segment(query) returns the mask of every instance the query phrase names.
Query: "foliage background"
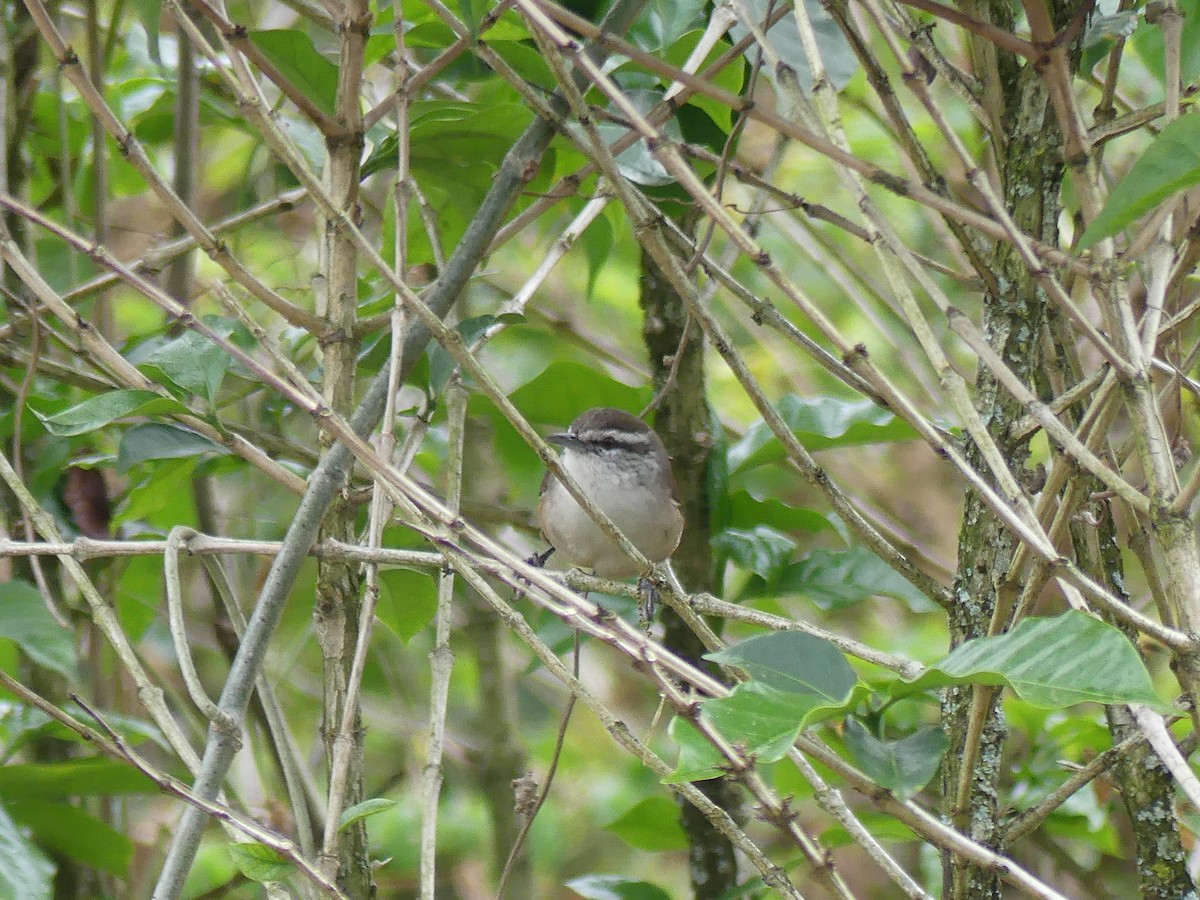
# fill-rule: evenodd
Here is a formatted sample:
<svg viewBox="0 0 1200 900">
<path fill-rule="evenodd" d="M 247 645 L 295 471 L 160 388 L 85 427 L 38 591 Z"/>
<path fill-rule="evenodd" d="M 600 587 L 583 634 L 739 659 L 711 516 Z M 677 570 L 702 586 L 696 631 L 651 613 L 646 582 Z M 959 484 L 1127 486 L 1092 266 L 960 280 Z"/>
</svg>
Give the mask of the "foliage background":
<svg viewBox="0 0 1200 900">
<path fill-rule="evenodd" d="M 224 783 L 228 803 L 269 828 L 248 849 L 209 826 L 182 896 L 314 895 L 333 880 L 349 895 L 492 897 L 523 820 L 513 812 L 513 778 L 554 779 L 508 882 L 508 896 L 924 896 L 1000 896 L 1003 889 L 1039 896 L 1181 896 L 1191 890 L 1193 809 L 1169 777 L 1144 785 L 1121 765 L 1162 770 L 1139 734 L 1162 736 L 1163 698 L 1190 694 L 1196 557 L 1191 515 L 1195 344 L 1191 187 L 1200 177 L 1188 106 L 1199 69 L 1195 4 L 1050 5 L 807 3 L 823 68 L 813 74 L 789 6 L 648 2 L 615 35 L 639 49 L 601 41 L 606 73 L 642 114 L 656 109 L 663 136 L 612 158 L 586 143 L 591 124 L 610 143 L 640 123 L 586 78 L 587 122 L 565 102 L 545 155 L 510 156 L 592 33 L 551 28 L 547 3 L 151 4 L 4 4 L 4 318 L 0 325 L 0 432 L 7 462 L 0 602 L 0 670 L 7 673 L 0 796 L 3 881 L 12 897 L 148 895 L 179 832 L 181 801 L 33 708 L 36 695 L 95 729 L 106 721 L 155 771 L 194 780 L 112 635 L 123 633 L 192 753 L 214 743 L 183 683 L 166 613 L 164 539 L 179 526 L 235 541 L 280 541 L 295 521 L 303 485 L 384 366 L 406 373 L 383 429 L 322 522 L 320 540 L 426 553 L 380 568 L 328 554 L 307 560 L 286 590 L 264 665 L 295 750 L 251 706 L 245 746 Z M 595 609 L 528 578 L 518 561 L 541 548 L 532 514 L 546 463 L 518 425 L 548 434 L 593 405 L 641 411 L 653 402 L 695 506 L 676 565 L 685 586 L 777 619 L 700 606 L 729 645 L 791 622 L 852 638 L 848 682 L 828 644 L 785 643 L 770 652 L 752 684 L 799 665 L 804 698 L 828 689 L 828 708 L 764 693 L 788 710 L 733 707 L 723 757 L 687 726 L 692 701 L 739 674 L 701 661 L 704 643 L 666 612 L 641 645 L 633 590 L 570 577 L 631 625 L 626 633 L 597 619 L 578 652 L 579 677 L 599 703 L 662 757 L 685 773 L 733 771 L 723 802 L 746 836 L 732 871 L 712 861 L 732 852 L 705 820 L 681 822 L 673 790 L 588 710 L 576 706 L 558 743 L 570 692 L 463 578 L 480 572 L 570 667 L 575 626 Z M 268 591 L 275 549 L 192 541 L 180 564 L 185 639 L 209 695 L 221 695 L 238 642 L 208 561 L 219 559 L 243 611 Z M 429 298 L 459 277 L 443 308 L 480 366 L 463 375 L 446 348 L 398 347 L 417 319 L 397 281 Z M 1019 614 L 993 628 L 1027 640 L 1008 664 L 992 644 L 967 674 L 932 670 L 910 691 L 900 681 L 988 630 L 993 608 L 1025 592 Z M 462 516 L 514 556 L 383 497 L 453 496 L 461 483 Z M 1060 615 L 1079 597 L 1135 639 L 1064 617 L 1053 637 L 1012 631 L 1026 615 Z M 656 107 L 689 54 L 707 32 L 718 42 L 686 69 L 716 91 Z M 1004 376 L 1029 389 L 1089 450 L 1048 439 Z M 519 190 L 479 245 L 471 237 L 515 161 Z M 1131 185 L 1104 206 L 1110 225 L 1084 257 L 1075 245 L 1130 167 Z M 348 738 L 346 782 L 329 782 L 338 723 Z M 1083 690 L 1090 704 L 1032 696 L 1053 686 Z M 300 804 L 285 789 L 278 758 L 294 756 Z M 978 765 L 959 807 L 954 760 Z M 1100 758 L 1071 792 L 1053 793 L 1078 767 Z M 769 41 L 748 26 L 789 12 Z M 368 637 L 358 627 L 362 601 L 379 605 Z M 1172 716 L 1175 740 L 1192 749 L 1190 721 Z M 962 849 L 938 817 L 992 856 Z M 686 294 L 654 248 L 683 266 Z M 679 355 L 646 350 L 664 332 Z M 1021 682 L 1023 660 L 1052 660 Z M 971 733 L 966 703 L 990 723 Z M 116 615 L 107 629 L 88 591 Z M 388 267 L 374 266 L 351 222 Z M 1133 166 L 1158 152 L 1163 172 Z M 362 817 L 338 830 L 339 807 Z M 722 877 L 705 883 L 704 853 Z M 716 72 L 704 67 L 741 41 Z"/>
</svg>

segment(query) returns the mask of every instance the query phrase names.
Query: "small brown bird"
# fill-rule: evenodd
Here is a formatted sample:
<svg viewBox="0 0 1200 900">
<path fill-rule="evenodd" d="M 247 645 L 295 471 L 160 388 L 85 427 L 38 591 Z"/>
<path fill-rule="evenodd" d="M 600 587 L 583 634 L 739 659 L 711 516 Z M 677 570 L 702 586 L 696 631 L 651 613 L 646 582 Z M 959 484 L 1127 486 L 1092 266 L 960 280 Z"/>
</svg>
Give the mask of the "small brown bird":
<svg viewBox="0 0 1200 900">
<path fill-rule="evenodd" d="M 605 512 L 628 540 L 653 563 L 667 559 L 678 546 L 683 528 L 677 486 L 672 472 L 669 457 L 660 438 L 649 426 L 629 413 L 613 408 L 601 407 L 588 410 L 575 419 L 565 433 L 548 435 L 547 440 L 562 446 L 561 463 L 588 496 Z M 589 569 L 602 578 L 625 578 L 640 574 L 634 562 L 607 536 L 558 481 L 548 472 L 542 484 L 537 516 L 544 537 L 573 565 Z"/>
</svg>

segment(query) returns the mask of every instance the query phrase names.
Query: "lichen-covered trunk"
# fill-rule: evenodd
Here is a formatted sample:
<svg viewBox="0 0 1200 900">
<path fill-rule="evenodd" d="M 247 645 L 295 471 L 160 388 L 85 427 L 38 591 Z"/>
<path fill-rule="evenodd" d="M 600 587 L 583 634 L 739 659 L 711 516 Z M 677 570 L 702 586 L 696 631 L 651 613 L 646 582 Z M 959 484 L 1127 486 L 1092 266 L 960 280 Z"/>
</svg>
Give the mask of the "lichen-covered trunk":
<svg viewBox="0 0 1200 900">
<path fill-rule="evenodd" d="M 688 326 L 687 306 L 671 287 L 651 257 L 643 251 L 640 302 L 644 313 L 643 336 L 648 349 L 655 390 L 662 393 L 653 424 L 669 453 L 679 488 L 685 528 L 672 564 L 683 586 L 689 591 L 711 591 L 715 588 L 707 484 L 714 437 L 712 421 L 706 398 L 703 351 L 703 333 L 698 325 Z M 694 897 L 700 900 L 724 896 L 737 885 L 738 871 L 734 847 L 694 806 L 681 802 L 680 817 L 689 842 L 689 865 Z M 702 657 L 705 650 L 698 637 L 670 610 L 662 609 L 666 647 L 701 668 L 712 668 Z M 695 783 L 696 787 L 737 819 L 740 802 L 734 786 L 722 778 Z"/>
<path fill-rule="evenodd" d="M 999 87 L 995 122 L 1004 134 L 992 142 L 999 155 L 1005 204 L 1020 230 L 1050 243 L 1056 243 L 1060 187 L 1064 173 L 1060 134 L 1047 93 L 1034 67 L 1000 55 L 993 68 Z M 1001 850 L 1000 799 L 1005 723 L 994 692 L 982 692 L 987 699 L 977 740 L 970 739 L 972 687 L 947 689 L 942 704 L 943 724 L 950 742 L 942 772 L 944 815 L 982 845 Z M 1006 583 L 1017 541 L 977 494 L 970 492 L 966 499 L 959 539 L 957 573 L 949 625 L 952 646 L 987 634 L 1000 596 L 1017 586 Z M 990 261 L 993 288 L 984 297 L 984 324 L 989 341 L 1013 372 L 1032 387 L 1042 366 L 1040 334 L 1045 320 L 1047 298 L 1010 243 L 999 241 Z M 1026 410 L 982 367 L 977 379 L 976 406 L 1013 471 L 1019 473 L 1029 454 L 1026 440 L 1012 440 L 1009 428 Z M 945 858 L 945 895 L 956 900 L 985 900 L 1002 896 L 998 874 L 949 854 Z M 982 472 L 988 468 L 974 445 L 965 447 L 969 460 Z M 1012 10 L 992 9 L 993 17 L 1003 28 L 1011 25 Z M 962 766 L 971 766 L 968 781 Z"/>
</svg>

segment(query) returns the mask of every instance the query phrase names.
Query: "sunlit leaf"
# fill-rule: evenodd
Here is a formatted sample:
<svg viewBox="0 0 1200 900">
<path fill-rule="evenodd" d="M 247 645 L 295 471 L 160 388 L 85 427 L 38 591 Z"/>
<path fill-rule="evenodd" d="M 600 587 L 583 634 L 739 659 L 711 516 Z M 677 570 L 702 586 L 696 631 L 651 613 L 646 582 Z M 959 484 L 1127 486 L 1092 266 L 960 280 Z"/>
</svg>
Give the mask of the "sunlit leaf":
<svg viewBox="0 0 1200 900">
<path fill-rule="evenodd" d="M 1083 702 L 1135 704 L 1164 708 L 1154 690 L 1150 677 L 1135 646 L 1118 629 L 1085 613 L 1073 610 L 1052 618 L 1026 618 L 1010 633 L 967 641 L 910 683 L 896 683 L 893 692 L 899 695 L 957 684 L 973 683 L 1011 687 L 1020 698 L 1038 707 L 1059 708 Z"/>
<path fill-rule="evenodd" d="M 378 619 L 405 642 L 424 629 L 432 619 L 437 607 L 437 582 L 429 573 L 401 568 L 380 570 L 378 577 L 381 593 L 376 612 Z"/>
<path fill-rule="evenodd" d="M 1175 194 L 1200 182 L 1200 115 L 1186 115 L 1166 125 L 1113 190 L 1101 211 L 1089 225 L 1078 242 L 1078 249 L 1085 250 L 1102 240 L 1116 234 Z"/>
<path fill-rule="evenodd" d="M 274 850 L 262 844 L 256 843 L 236 843 L 229 845 L 229 853 L 240 871 L 249 879 L 259 882 L 277 881 L 289 875 L 294 869 L 294 865 L 282 857 Z"/>
<path fill-rule="evenodd" d="M 752 678 L 774 689 L 791 693 L 814 694 L 831 703 L 841 703 L 847 698 L 857 679 L 841 651 L 831 643 L 821 638 L 795 631 L 781 631 L 753 637 L 719 651 L 704 655 L 706 659 L 734 666 L 744 671 Z"/>
<path fill-rule="evenodd" d="M 345 829 L 348 825 L 393 808 L 397 805 L 399 801 L 383 798 L 371 798 L 356 804 L 343 811 L 338 824 L 339 831 Z"/>
<path fill-rule="evenodd" d="M 118 390 L 99 395 L 60 412 L 50 415 L 43 415 L 33 410 L 50 433 L 59 436 L 71 436 L 94 431 L 120 418 L 137 415 L 156 415 L 191 412 L 184 405 L 175 400 L 162 397 L 153 392 L 140 390 Z"/>
<path fill-rule="evenodd" d="M 774 581 L 748 584 L 746 593 L 751 596 L 770 594 L 799 594 L 823 609 L 833 610 L 841 609 L 876 596 L 890 596 L 905 603 L 915 612 L 927 612 L 936 608 L 928 598 L 867 548 L 856 547 L 845 550 L 814 550 L 799 561 L 783 568 Z"/>
<path fill-rule="evenodd" d="M 326 113 L 333 114 L 335 106 L 337 82 L 337 67 L 316 50 L 310 37 L 302 31 L 290 29 L 249 31 L 249 39 L 270 61 L 283 76 Z"/>
<path fill-rule="evenodd" d="M 915 430 L 909 425 L 868 400 L 847 401 L 831 397 L 802 398 L 788 394 L 777 405 L 777 412 L 802 445 L 811 452 L 837 447 L 911 440 L 917 437 Z M 784 448 L 764 421 L 758 420 L 748 428 L 744 437 L 729 449 L 729 463 L 731 471 L 735 472 L 782 459 L 785 455 Z"/>
</svg>

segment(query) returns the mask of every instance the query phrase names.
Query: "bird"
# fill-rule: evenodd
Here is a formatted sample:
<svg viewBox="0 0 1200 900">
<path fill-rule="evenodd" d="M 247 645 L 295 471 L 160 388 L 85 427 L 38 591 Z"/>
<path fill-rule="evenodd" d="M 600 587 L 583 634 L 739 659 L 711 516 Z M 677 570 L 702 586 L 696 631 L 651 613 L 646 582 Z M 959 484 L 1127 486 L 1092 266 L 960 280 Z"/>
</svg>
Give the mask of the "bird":
<svg viewBox="0 0 1200 900">
<path fill-rule="evenodd" d="M 549 434 L 546 440 L 562 447 L 560 462 L 586 495 L 611 519 L 623 535 L 650 561 L 656 563 L 668 559 L 678 546 L 685 525 L 670 459 L 660 437 L 648 425 L 624 410 L 598 406 L 579 415 L 564 433 Z M 542 533 L 552 549 L 538 558 L 543 561 L 555 550 L 569 562 L 602 578 L 623 579 L 642 574 L 634 561 L 603 531 L 554 476 L 548 471 L 541 486 L 537 515 Z"/>
</svg>

